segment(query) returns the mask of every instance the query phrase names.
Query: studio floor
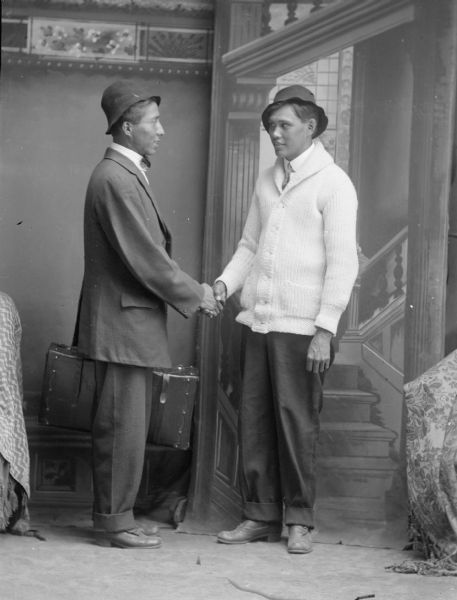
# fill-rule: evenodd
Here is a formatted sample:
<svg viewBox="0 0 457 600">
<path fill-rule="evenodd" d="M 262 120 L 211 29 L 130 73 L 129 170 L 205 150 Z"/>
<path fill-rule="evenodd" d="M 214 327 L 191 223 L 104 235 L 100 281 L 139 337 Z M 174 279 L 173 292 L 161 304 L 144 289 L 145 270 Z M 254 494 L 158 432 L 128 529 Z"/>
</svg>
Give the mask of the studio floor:
<svg viewBox="0 0 457 600">
<path fill-rule="evenodd" d="M 156 550 L 124 550 L 99 547 L 93 544 L 89 511 L 80 512 L 58 509 L 42 509 L 32 514 L 33 525 L 44 539 L 0 534 L 0 600 L 7 600 L 235 600 L 266 599 L 271 600 L 354 600 L 361 598 L 380 600 L 455 600 L 457 596 L 457 577 L 436 577 L 390 572 L 386 567 L 420 556 L 399 547 L 370 547 L 367 537 L 367 546 L 320 540 L 317 533 L 313 553 L 306 555 L 289 555 L 286 549 L 286 540 L 276 543 L 257 542 L 239 546 L 228 546 L 217 543 L 214 536 L 181 533 L 169 524 L 160 523 L 163 546 Z"/>
</svg>

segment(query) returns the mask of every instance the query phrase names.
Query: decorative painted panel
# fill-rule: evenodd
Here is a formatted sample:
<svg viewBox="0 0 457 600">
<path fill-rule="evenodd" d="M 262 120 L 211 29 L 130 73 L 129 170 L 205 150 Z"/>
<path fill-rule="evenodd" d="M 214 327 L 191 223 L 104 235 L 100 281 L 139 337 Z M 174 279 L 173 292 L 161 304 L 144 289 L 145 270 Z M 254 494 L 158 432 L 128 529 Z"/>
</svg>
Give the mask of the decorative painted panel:
<svg viewBox="0 0 457 600">
<path fill-rule="evenodd" d="M 220 386 L 224 394 L 234 411 L 238 411 L 241 392 L 242 366 L 243 362 L 244 342 L 244 330 L 242 326 L 234 321 L 240 309 L 237 293 L 227 300 L 227 302 L 220 320 L 221 327 L 220 332 L 221 347 L 220 348 Z"/>
<path fill-rule="evenodd" d="M 43 457 L 38 464 L 38 470 L 36 484 L 36 491 L 76 491 L 76 461 L 75 456 L 71 456 L 57 458 L 53 457 Z"/>
<path fill-rule="evenodd" d="M 28 46 L 29 34 L 29 23 L 28 19 L 21 20 L 17 19 L 2 19 L 2 48 L 11 51 L 26 51 Z"/>
<path fill-rule="evenodd" d="M 216 470 L 218 477 L 225 481 L 227 485 L 234 486 L 237 484 L 238 470 L 238 450 L 236 442 L 237 437 L 235 429 L 233 425 L 226 417 L 223 413 L 223 411 L 219 411 L 217 425 L 217 438 L 218 446 L 216 452 Z"/>
<path fill-rule="evenodd" d="M 111 24 L 96 22 L 66 21 L 51 19 L 39 19 L 33 18 L 31 32 L 31 53 L 47 56 L 94 59 L 95 58 L 109 58 L 109 60 L 135 60 L 136 29 L 134 25 Z"/>
<path fill-rule="evenodd" d="M 147 60 L 164 60 L 171 61 L 175 60 L 189 62 L 201 62 L 205 63 L 210 62 L 212 51 L 211 39 L 206 30 L 169 29 L 148 27 L 140 29 L 139 42 L 139 58 Z"/>
<path fill-rule="evenodd" d="M 34 506 L 91 506 L 93 499 L 93 492 L 91 458 L 91 442 L 89 434 L 37 424 L 34 420 L 29 420 L 27 426 L 31 464 L 30 472 L 31 494 L 31 501 Z M 169 498 L 186 496 L 191 456 L 190 452 L 159 446 L 147 445 L 145 463 L 141 485 L 137 500 L 138 506 L 152 508 Z"/>
<path fill-rule="evenodd" d="M 108 23 L 99 21 L 31 17 L 5 19 L 2 43 L 2 48 L 7 54 L 3 62 L 7 65 L 12 64 L 31 65 L 62 68 L 71 67 L 70 61 L 78 62 L 81 68 L 98 68 L 114 63 L 132 71 L 132 65 L 136 66 L 135 70 L 183 75 L 209 75 L 209 69 L 201 67 L 208 67 L 212 60 L 212 45 L 213 33 L 210 29 L 153 27 L 136 23 Z"/>
</svg>

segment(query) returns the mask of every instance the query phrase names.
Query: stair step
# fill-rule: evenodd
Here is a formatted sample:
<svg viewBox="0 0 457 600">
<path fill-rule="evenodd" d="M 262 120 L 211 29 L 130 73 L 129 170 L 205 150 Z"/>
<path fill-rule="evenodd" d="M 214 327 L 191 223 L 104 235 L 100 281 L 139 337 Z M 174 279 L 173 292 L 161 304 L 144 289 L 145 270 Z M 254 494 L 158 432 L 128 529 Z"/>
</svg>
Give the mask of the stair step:
<svg viewBox="0 0 457 600">
<path fill-rule="evenodd" d="M 319 467 L 323 469 L 342 472 L 354 472 L 364 473 L 365 471 L 376 472 L 385 472 L 390 471 L 396 468 L 396 464 L 390 457 L 358 457 L 336 456 L 332 456 L 330 457 L 320 457 L 318 460 Z"/>
<path fill-rule="evenodd" d="M 320 496 L 319 482 L 318 485 L 318 496 L 316 502 L 316 511 L 317 521 L 323 523 L 327 527 L 332 523 L 350 522 L 353 523 L 376 523 L 383 522 L 386 518 L 386 511 L 384 498 L 371 498 L 349 497 L 330 496 L 324 497 Z"/>
<path fill-rule="evenodd" d="M 325 422 L 321 423 L 321 431 L 340 433 L 346 433 L 352 436 L 359 435 L 371 439 L 375 438 L 380 439 L 386 439 L 390 441 L 396 438 L 396 434 L 390 430 L 369 422 L 335 422 Z"/>
<path fill-rule="evenodd" d="M 331 456 L 342 457 L 379 457 L 384 458 L 389 456 L 390 443 L 396 438 L 394 433 L 390 431 L 372 423 L 360 422 L 322 422 L 319 440 L 319 455 L 325 457 Z"/>
<path fill-rule="evenodd" d="M 325 376 L 325 388 L 341 388 L 345 389 L 350 388 L 358 388 L 358 378 L 359 368 L 357 364 L 346 364 L 335 362 Z"/>
<path fill-rule="evenodd" d="M 370 420 L 370 412 L 371 406 L 377 402 L 378 398 L 375 394 L 355 389 L 349 389 L 331 388 L 324 391 L 324 399 L 321 417 L 321 421 L 336 421 L 340 422 L 345 421 L 355 421 L 366 422 Z"/>
<path fill-rule="evenodd" d="M 322 457 L 318 458 L 317 477 L 321 497 L 351 497 L 384 499 L 386 492 L 390 489 L 396 465 L 391 459 L 378 457 Z"/>
</svg>

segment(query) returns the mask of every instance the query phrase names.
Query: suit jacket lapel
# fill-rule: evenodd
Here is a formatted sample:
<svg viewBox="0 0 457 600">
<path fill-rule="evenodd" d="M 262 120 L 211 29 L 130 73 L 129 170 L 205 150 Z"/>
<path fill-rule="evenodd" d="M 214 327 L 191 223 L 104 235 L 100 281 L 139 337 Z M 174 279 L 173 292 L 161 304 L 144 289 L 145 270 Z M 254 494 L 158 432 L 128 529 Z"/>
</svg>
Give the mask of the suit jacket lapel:
<svg viewBox="0 0 457 600">
<path fill-rule="evenodd" d="M 171 243 L 171 235 L 161 214 L 159 207 L 143 173 L 137 168 L 133 162 L 123 155 L 116 151 L 110 148 L 107 148 L 104 158 L 112 160 L 118 163 L 131 173 L 136 176 L 144 190 L 150 199 L 158 218 L 162 230 L 167 242 L 167 250 Z"/>
</svg>

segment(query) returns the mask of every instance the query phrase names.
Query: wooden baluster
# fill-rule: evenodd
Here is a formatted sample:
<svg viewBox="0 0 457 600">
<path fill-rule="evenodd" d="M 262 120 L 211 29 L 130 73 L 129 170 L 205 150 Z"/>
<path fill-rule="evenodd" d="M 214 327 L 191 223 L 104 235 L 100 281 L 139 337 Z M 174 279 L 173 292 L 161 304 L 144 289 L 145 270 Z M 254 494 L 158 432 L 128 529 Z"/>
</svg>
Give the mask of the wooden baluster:
<svg viewBox="0 0 457 600">
<path fill-rule="evenodd" d="M 271 0 L 264 0 L 262 7 L 262 15 L 261 34 L 262 36 L 272 32 L 270 25 L 271 15 L 270 10 Z"/>
<path fill-rule="evenodd" d="M 388 287 L 387 259 L 382 263 L 383 271 L 378 274 L 376 281 L 377 294 L 376 297 L 376 308 L 381 308 L 385 307 L 388 303 L 389 298 Z"/>
<path fill-rule="evenodd" d="M 313 0 L 313 7 L 310 11 L 310 13 L 312 13 L 321 9 L 322 8 L 323 0 Z"/>
<path fill-rule="evenodd" d="M 377 309 L 381 309 L 387 305 L 389 296 L 387 290 L 388 286 L 387 275 L 387 261 L 385 260 L 376 266 L 375 270 L 367 272 L 365 277 L 362 280 L 359 295 L 359 323 L 364 323 L 372 317 Z"/>
<path fill-rule="evenodd" d="M 351 332 L 358 330 L 359 326 L 359 300 L 361 283 L 359 277 L 354 285 L 351 295 L 347 310 L 348 319 L 347 330 Z"/>
<path fill-rule="evenodd" d="M 297 16 L 296 15 L 296 10 L 299 2 L 289 1 L 287 3 L 287 8 L 288 14 L 287 19 L 286 19 L 284 24 L 287 25 L 294 22 L 298 20 Z"/>
<path fill-rule="evenodd" d="M 395 247 L 395 266 L 393 270 L 394 280 L 394 288 L 393 297 L 397 298 L 404 293 L 403 286 L 403 276 L 404 272 L 403 265 L 402 244 L 400 244 Z"/>
</svg>

